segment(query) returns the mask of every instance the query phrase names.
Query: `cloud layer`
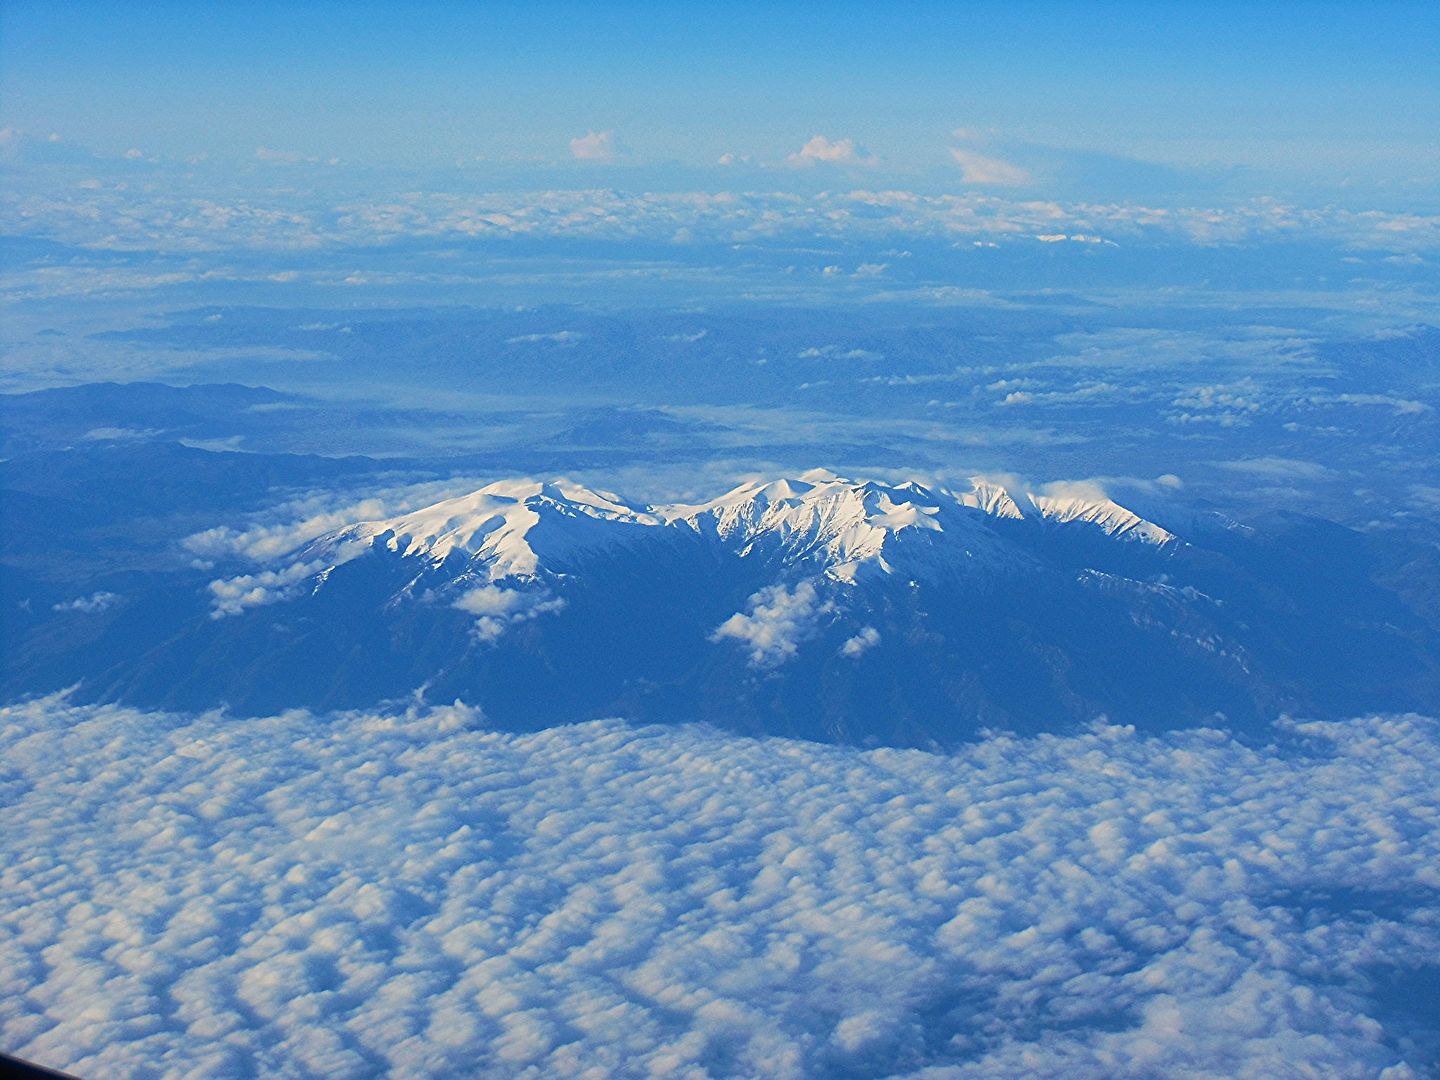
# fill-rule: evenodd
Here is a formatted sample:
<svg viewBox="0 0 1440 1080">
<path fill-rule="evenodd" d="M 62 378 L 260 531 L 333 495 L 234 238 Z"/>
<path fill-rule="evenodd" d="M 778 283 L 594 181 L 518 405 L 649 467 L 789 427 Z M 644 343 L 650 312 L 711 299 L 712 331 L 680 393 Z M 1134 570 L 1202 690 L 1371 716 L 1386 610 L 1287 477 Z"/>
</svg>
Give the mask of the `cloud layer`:
<svg viewBox="0 0 1440 1080">
<path fill-rule="evenodd" d="M 1381 719 L 1288 728 L 1286 749 L 1245 747 L 1214 731 L 1142 739 L 1129 729 L 982 743 L 954 757 L 727 738 L 697 728 L 639 729 L 608 721 L 525 736 L 494 735 L 465 707 L 238 721 L 75 706 L 54 698 L 0 711 L 0 1046 L 80 1075 L 493 1076 L 765 1075 L 1410 1077 L 1440 1049 L 1440 1030 L 1425 997 L 1440 950 L 1440 738 L 1429 720 Z"/>
</svg>

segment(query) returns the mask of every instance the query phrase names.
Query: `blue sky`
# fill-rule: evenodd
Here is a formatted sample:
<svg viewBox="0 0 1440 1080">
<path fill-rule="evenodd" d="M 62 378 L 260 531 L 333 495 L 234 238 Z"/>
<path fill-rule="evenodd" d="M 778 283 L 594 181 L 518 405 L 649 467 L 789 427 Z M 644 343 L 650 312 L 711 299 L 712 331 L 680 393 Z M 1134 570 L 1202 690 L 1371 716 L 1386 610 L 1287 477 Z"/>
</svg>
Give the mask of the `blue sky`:
<svg viewBox="0 0 1440 1080">
<path fill-rule="evenodd" d="M 964 176 L 984 184 L 996 174 L 959 168 L 951 148 L 1036 174 L 1038 159 L 1082 154 L 1090 171 L 1125 170 L 1115 157 L 1215 172 L 1251 170 L 1321 187 L 1348 182 L 1430 186 L 1440 177 L 1434 132 L 1440 129 L 1440 8 L 1434 5 L 1220 4 L 669 5 L 71 4 L 10 2 L 4 8 L 0 66 L 2 125 L 119 155 L 131 149 L 165 157 L 253 158 L 257 149 L 361 165 L 438 165 L 482 161 L 522 169 L 572 160 L 571 140 L 609 132 L 587 161 L 592 165 L 710 168 L 724 153 L 756 165 L 782 165 L 817 133 L 838 147 L 832 165 L 873 174 Z"/>
</svg>

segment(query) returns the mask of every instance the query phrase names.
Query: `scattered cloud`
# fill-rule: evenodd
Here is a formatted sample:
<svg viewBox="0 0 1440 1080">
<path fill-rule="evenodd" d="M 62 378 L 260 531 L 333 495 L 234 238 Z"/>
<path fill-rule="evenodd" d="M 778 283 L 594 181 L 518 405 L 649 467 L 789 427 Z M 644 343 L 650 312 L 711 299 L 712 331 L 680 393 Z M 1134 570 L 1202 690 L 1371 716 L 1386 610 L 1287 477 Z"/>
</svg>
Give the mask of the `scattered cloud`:
<svg viewBox="0 0 1440 1080">
<path fill-rule="evenodd" d="M 870 155 L 851 138 L 843 138 L 832 141 L 823 135 L 817 134 L 807 141 L 801 149 L 785 158 L 785 164 L 791 167 L 807 168 L 817 165 L 827 165 L 849 167 L 869 167 L 878 163 L 878 159 Z"/>
<path fill-rule="evenodd" d="M 613 161 L 620 155 L 621 150 L 612 130 L 597 131 L 589 130 L 585 135 L 570 139 L 569 148 L 573 158 L 584 161 L 603 162 Z"/>
<path fill-rule="evenodd" d="M 116 604 L 121 599 L 118 594 L 106 591 L 98 591 L 92 594 L 52 605 L 52 610 L 58 612 L 77 612 L 85 614 L 95 614 L 103 612 Z"/>
<path fill-rule="evenodd" d="M 82 437 L 84 441 L 130 441 L 143 440 L 155 437 L 161 432 L 156 429 L 145 429 L 122 427 L 107 426 L 89 429 Z"/>
<path fill-rule="evenodd" d="M 508 338 L 505 343 L 512 345 L 549 342 L 567 346 L 574 345 L 584 338 L 584 334 L 576 331 L 562 330 L 563 331 L 529 333 Z"/>
<path fill-rule="evenodd" d="M 1337 403 L 1358 406 L 1371 406 L 1388 407 L 1397 415 L 1417 416 L 1432 411 L 1433 407 L 1427 403 L 1416 400 L 1400 398 L 1392 395 L 1369 393 L 1364 394 L 1354 393 L 1342 393 L 1330 398 L 1321 397 L 1314 399 L 1316 403 L 1323 404 L 1332 401 Z"/>
<path fill-rule="evenodd" d="M 822 601 L 813 582 L 804 581 L 790 589 L 783 585 L 770 586 L 752 595 L 747 605 L 748 613 L 736 613 L 716 628 L 709 640 L 716 642 L 735 639 L 747 649 L 751 666 L 758 668 L 775 667 L 792 658 L 802 642 L 814 634 L 821 617 L 836 610 L 832 601 Z"/>
<path fill-rule="evenodd" d="M 878 630 L 872 626 L 866 626 L 855 635 L 845 641 L 841 647 L 840 654 L 850 658 L 857 658 L 880 643 L 881 636 Z"/>
<path fill-rule="evenodd" d="M 280 569 L 260 571 L 211 581 L 208 586 L 212 604 L 211 619 L 217 619 L 240 614 L 249 609 L 281 602 L 292 599 L 301 593 L 307 580 L 326 568 L 327 563 L 320 561 L 292 563 Z"/>
<path fill-rule="evenodd" d="M 475 631 L 480 640 L 489 642 L 497 640 L 508 628 L 546 614 L 558 612 L 567 605 L 563 598 L 555 597 L 546 590 L 523 590 L 491 585 L 468 590 L 452 603 L 453 608 L 477 616 Z"/>
<path fill-rule="evenodd" d="M 847 349 L 842 346 L 831 344 L 807 347 L 796 354 L 798 359 L 813 359 L 828 358 L 846 360 L 875 361 L 884 360 L 884 354 L 877 351 L 860 348 L 851 348 Z"/>
<path fill-rule="evenodd" d="M 474 193 L 436 191 L 384 194 L 338 201 L 279 187 L 256 186 L 244 200 L 194 187 L 110 183 L 101 188 L 43 185 L 37 179 L 0 190 L 0 211 L 26 234 L 108 251 L 194 253 L 255 250 L 302 255 L 339 248 L 478 238 L 564 238 L 694 245 L 709 243 L 756 245 L 838 240 L 879 251 L 935 240 L 969 246 L 1032 244 L 1043 234 L 1089 245 L 1104 240 L 1131 249 L 1141 245 L 1294 243 L 1298 238 L 1365 251 L 1440 251 L 1440 218 L 1338 208 L 1309 209 L 1272 200 L 1170 208 L 1123 202 L 1061 203 L 969 190 L 947 195 L 898 190 L 833 190 L 801 197 L 785 192 L 625 192 L 602 188 Z M 394 284 L 399 279 L 369 271 L 349 273 L 306 271 L 303 278 L 316 284 Z M 86 292 L 116 285 L 95 275 L 119 273 L 117 268 L 80 267 Z M 799 161 L 843 163 L 844 140 Z M 196 279 L 193 267 L 183 278 L 169 277 L 154 284 L 179 284 Z M 431 266 L 423 280 L 432 283 L 446 280 Z M 208 281 L 235 268 L 210 267 Z M 54 269 L 30 286 L 50 285 Z"/>
</svg>

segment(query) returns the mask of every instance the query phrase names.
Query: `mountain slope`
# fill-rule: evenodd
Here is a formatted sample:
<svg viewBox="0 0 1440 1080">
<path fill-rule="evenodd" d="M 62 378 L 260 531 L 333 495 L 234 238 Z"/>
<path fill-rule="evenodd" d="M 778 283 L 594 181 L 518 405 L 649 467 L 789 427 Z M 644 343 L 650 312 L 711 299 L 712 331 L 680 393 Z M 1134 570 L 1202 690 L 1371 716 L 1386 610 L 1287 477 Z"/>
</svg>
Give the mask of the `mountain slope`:
<svg viewBox="0 0 1440 1080">
<path fill-rule="evenodd" d="M 1260 726 L 1286 710 L 1313 714 L 1419 707 L 1437 691 L 1435 630 L 1366 577 L 1349 530 L 1306 531 L 1303 552 L 1256 530 L 1205 527 L 1181 536 L 1088 489 L 1029 492 L 978 478 L 952 487 L 846 479 L 818 470 L 795 477 L 749 482 L 706 502 L 643 506 L 566 481 L 507 480 L 402 516 L 347 525 L 306 544 L 275 565 L 167 590 L 146 602 L 121 604 L 92 648 L 111 660 L 102 670 L 80 669 L 82 697 L 191 708 L 225 704 L 243 714 L 293 706 L 351 707 L 414 694 L 478 704 L 497 726 L 526 729 L 614 714 L 656 721 L 694 715 L 731 728 L 853 743 L 948 746 L 986 726 L 1030 731 L 1064 727 L 1100 715 L 1141 725 L 1215 722 Z M 1344 605 L 1315 606 L 1315 576 L 1331 575 Z M 129 611 L 145 613 L 146 626 L 126 624 Z M 1363 669 L 1336 662 L 1345 655 L 1364 658 Z"/>
</svg>

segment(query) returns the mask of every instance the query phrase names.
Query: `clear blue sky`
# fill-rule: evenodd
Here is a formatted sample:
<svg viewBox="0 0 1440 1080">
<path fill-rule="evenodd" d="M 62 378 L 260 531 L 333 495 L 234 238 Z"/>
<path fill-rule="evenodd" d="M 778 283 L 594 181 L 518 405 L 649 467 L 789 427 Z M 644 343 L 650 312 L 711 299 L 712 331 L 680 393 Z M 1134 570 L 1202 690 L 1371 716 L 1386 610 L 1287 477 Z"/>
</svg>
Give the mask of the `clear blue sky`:
<svg viewBox="0 0 1440 1080">
<path fill-rule="evenodd" d="M 949 167 L 955 127 L 982 131 L 978 149 L 1001 158 L 1026 145 L 1121 155 L 1176 165 L 1279 167 L 1321 178 L 1352 172 L 1433 181 L 1440 172 L 1440 4 L 1119 4 L 699 4 L 33 3 L 5 0 L 0 49 L 0 124 L 118 154 L 132 147 L 165 156 L 252 157 L 257 147 L 364 164 L 438 164 L 476 156 L 503 161 L 568 160 L 571 140 L 592 130 L 615 132 L 604 148 L 633 163 L 708 166 L 725 152 L 778 162 L 815 134 L 849 139 L 897 171 Z"/>
</svg>

